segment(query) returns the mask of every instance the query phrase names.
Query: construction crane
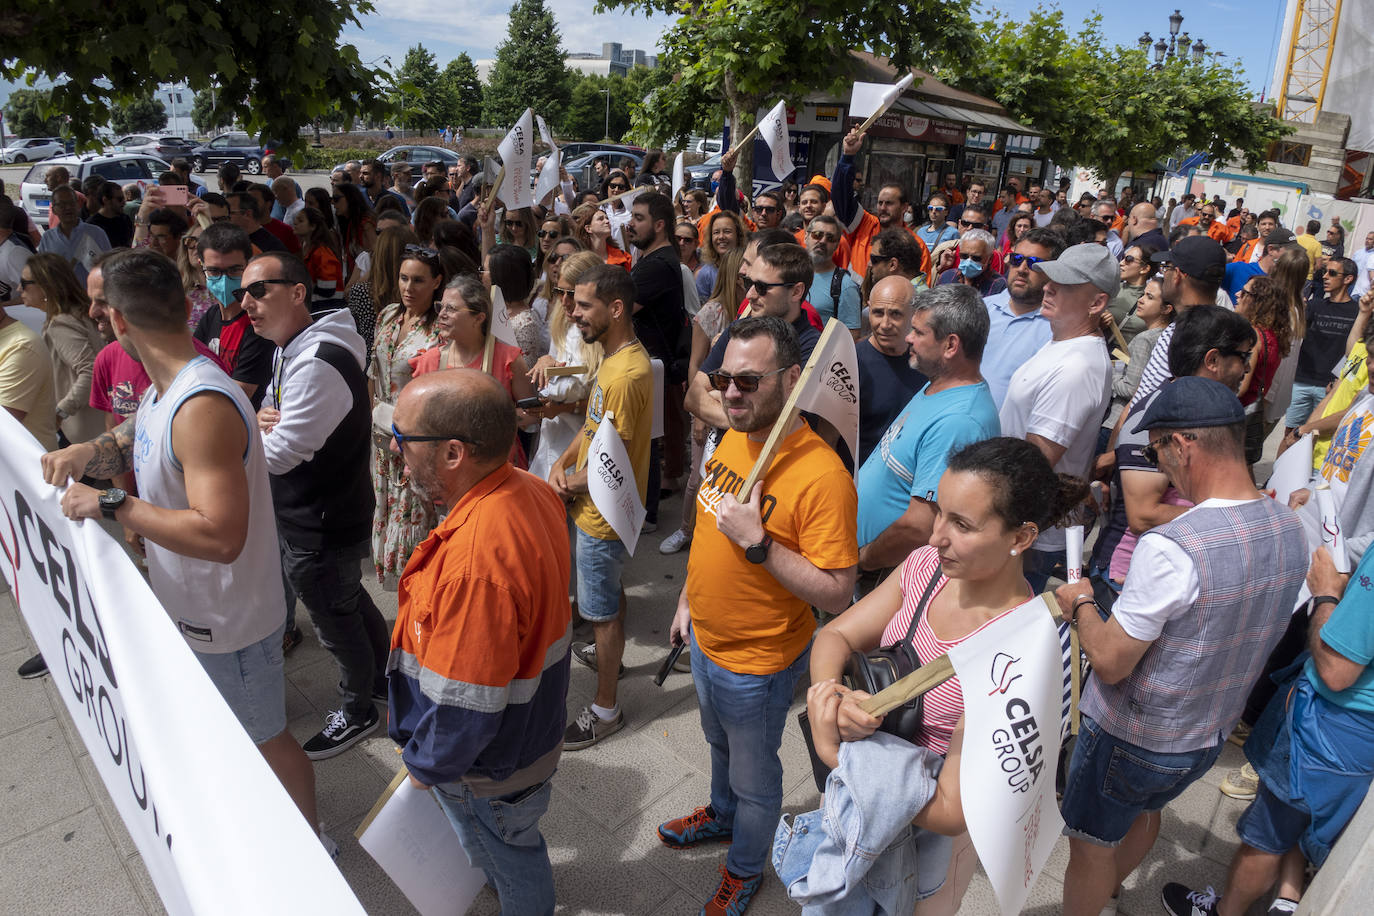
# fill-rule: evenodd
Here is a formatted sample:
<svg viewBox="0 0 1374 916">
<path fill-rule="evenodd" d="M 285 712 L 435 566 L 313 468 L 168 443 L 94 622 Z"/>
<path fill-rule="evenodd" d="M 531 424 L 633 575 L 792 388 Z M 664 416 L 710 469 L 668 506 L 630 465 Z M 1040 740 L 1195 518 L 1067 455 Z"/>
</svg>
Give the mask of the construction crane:
<svg viewBox="0 0 1374 916">
<path fill-rule="evenodd" d="M 1312 124 L 1323 107 L 1343 0 L 1290 0 L 1284 24 L 1288 28 L 1280 58 L 1284 65 L 1279 85 L 1278 117 L 1284 121 Z"/>
</svg>

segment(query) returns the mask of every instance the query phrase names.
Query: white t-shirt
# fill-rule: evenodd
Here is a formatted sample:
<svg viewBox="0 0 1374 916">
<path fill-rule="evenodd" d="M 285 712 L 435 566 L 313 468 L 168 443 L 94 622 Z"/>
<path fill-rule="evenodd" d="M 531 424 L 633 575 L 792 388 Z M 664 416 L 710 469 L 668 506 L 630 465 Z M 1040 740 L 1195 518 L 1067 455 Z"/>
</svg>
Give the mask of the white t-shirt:
<svg viewBox="0 0 1374 916">
<path fill-rule="evenodd" d="M 1066 448 L 1055 468 L 1058 472 L 1079 476 L 1086 475 L 1093 457 L 1098 431 L 1111 399 L 1111 361 L 1101 337 L 1096 334 L 1047 343 L 1013 374 L 999 416 L 1002 435 L 1021 438 L 1035 433 Z M 1035 549 L 1051 551 L 1063 550 L 1065 541 L 1062 529 L 1055 528 L 1041 533 Z"/>
<path fill-rule="evenodd" d="M 1033 220 L 1037 228 L 1044 228 L 1049 226 L 1054 214 L 1053 207 L 1049 213 L 1041 213 L 1037 208 L 1032 214 Z"/>
<path fill-rule="evenodd" d="M 10 237 L 0 243 L 0 302 L 19 299 L 21 292 L 21 279 L 22 269 L 33 254 L 29 248 Z"/>
<path fill-rule="evenodd" d="M 1155 532 L 1146 532 L 1139 540 L 1132 555 L 1129 570 L 1120 596 L 1112 609 L 1112 614 L 1128 635 L 1137 640 L 1152 642 L 1159 638 L 1165 625 L 1191 608 L 1200 595 L 1200 581 L 1194 561 L 1178 543 Z M 1223 508 L 1240 505 L 1254 500 L 1233 500 L 1212 498 L 1189 509 L 1183 515 L 1205 508 Z"/>
<path fill-rule="evenodd" d="M 1358 299 L 1371 288 L 1370 268 L 1374 268 L 1374 257 L 1371 257 L 1371 251 L 1367 249 L 1357 249 L 1349 255 L 1357 267 L 1356 281 L 1351 291 L 1352 298 Z"/>
</svg>

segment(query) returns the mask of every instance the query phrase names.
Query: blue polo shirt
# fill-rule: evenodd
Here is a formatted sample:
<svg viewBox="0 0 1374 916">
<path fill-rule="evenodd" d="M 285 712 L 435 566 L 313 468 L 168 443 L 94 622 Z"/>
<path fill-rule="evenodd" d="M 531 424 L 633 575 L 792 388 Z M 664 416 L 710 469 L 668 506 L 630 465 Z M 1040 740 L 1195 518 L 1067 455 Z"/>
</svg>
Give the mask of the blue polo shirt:
<svg viewBox="0 0 1374 916">
<path fill-rule="evenodd" d="M 833 317 L 837 318 L 848 328 L 855 330 L 861 327 L 861 306 L 859 286 L 846 269 L 839 274 L 841 278 L 838 305 L 831 296 L 831 290 L 836 268 L 824 274 L 815 273 L 807 298 L 821 318 L 823 322 Z"/>
<path fill-rule="evenodd" d="M 1351 686 L 1339 692 L 1331 690 L 1316 672 L 1315 662 L 1309 657 L 1305 665 L 1305 675 L 1324 699 L 1342 708 L 1365 713 L 1374 713 L 1374 629 L 1374 616 L 1369 613 L 1374 600 L 1374 548 L 1365 552 L 1346 587 L 1344 594 L 1320 632 L 1320 638 L 1331 649 L 1352 662 L 1366 666 Z"/>
<path fill-rule="evenodd" d="M 856 482 L 859 503 L 858 540 L 861 547 L 873 541 L 905 512 L 913 497 L 933 502 L 950 454 L 969 444 L 999 435 L 1001 423 L 986 382 L 950 388 L 928 396 L 928 384 L 918 391 L 886 432 L 859 471 Z"/>
<path fill-rule="evenodd" d="M 994 403 L 999 410 L 1004 402 L 1012 375 L 1052 338 L 1052 329 L 1047 319 L 1042 316 L 1039 308 L 1024 315 L 1017 315 L 1011 311 L 1009 291 L 1003 291 L 983 298 L 990 316 L 990 328 L 980 367 L 981 372 L 988 386 Z"/>
</svg>

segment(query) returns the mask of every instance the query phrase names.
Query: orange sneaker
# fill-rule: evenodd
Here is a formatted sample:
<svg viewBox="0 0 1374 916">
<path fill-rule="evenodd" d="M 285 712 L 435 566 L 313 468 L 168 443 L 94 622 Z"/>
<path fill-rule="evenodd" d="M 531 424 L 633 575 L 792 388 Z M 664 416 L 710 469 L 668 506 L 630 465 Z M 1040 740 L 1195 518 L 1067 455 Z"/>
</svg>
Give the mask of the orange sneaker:
<svg viewBox="0 0 1374 916">
<path fill-rule="evenodd" d="M 721 883 L 714 897 L 701 909 L 699 916 L 742 916 L 761 884 L 762 874 L 751 877 L 737 877 L 730 872 L 722 865 L 720 869 L 722 876 Z"/>
</svg>

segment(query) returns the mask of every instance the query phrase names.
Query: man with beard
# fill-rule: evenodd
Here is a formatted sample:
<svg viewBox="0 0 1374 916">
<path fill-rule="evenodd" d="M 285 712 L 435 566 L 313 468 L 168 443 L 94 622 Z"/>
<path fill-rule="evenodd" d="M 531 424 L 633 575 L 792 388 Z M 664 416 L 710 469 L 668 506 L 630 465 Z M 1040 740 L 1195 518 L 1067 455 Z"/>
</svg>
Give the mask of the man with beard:
<svg viewBox="0 0 1374 916">
<path fill-rule="evenodd" d="M 913 396 L 902 413 L 888 428 L 875 451 L 863 464 L 856 479 L 860 500 L 858 527 L 860 566 L 873 585 L 914 550 L 928 543 L 936 515 L 936 490 L 949 455 L 968 444 L 999 435 L 997 409 L 979 369 L 989 326 L 989 313 L 972 287 L 952 284 L 917 293 L 907 341 L 911 351 L 911 364 L 929 379 L 928 384 Z"/>
<path fill-rule="evenodd" d="M 709 916 L 743 913 L 759 887 L 781 810 L 784 771 L 778 754 L 792 693 L 807 667 L 815 622 L 811 605 L 835 614 L 850 604 L 858 552 L 855 537 L 856 497 L 853 483 L 836 453 L 799 418 L 788 427 L 771 466 L 749 494 L 740 491 L 801 373 L 801 352 L 795 332 L 785 318 L 768 315 L 736 321 L 720 369 L 711 373 L 712 386 L 721 392 L 730 427 L 707 463 L 698 495 L 698 514 L 686 581 L 670 631 L 671 642 L 692 641 L 692 667 L 703 731 L 711 750 L 712 777 L 709 804 L 659 826 L 660 839 L 677 850 L 707 842 L 731 842 L 719 887 L 702 911 Z"/>
<path fill-rule="evenodd" d="M 881 232 L 889 228 L 897 228 L 908 232 L 915 239 L 922 253 L 921 273 L 930 274 L 930 253 L 926 246 L 902 220 L 908 206 L 906 191 L 899 185 L 887 182 L 879 190 L 874 215 L 860 205 L 857 194 L 852 189 L 856 172 L 854 156 L 859 152 L 866 134 L 855 129 L 850 131 L 843 139 L 841 153 L 837 161 L 831 183 L 834 214 L 845 230 L 845 237 L 851 245 L 850 268 L 860 277 L 867 272 L 873 240 Z"/>
<path fill-rule="evenodd" d="M 574 657 L 597 672 L 597 689 L 593 702 L 583 707 L 565 732 L 563 750 L 578 750 L 589 747 L 625 726 L 617 698 L 617 682 L 623 671 L 625 597 L 620 577 L 627 557 L 625 546 L 592 501 L 587 485 L 589 448 L 600 424 L 607 415 L 625 444 L 641 501 L 645 497 L 649 475 L 653 380 L 648 354 L 635 335 L 631 315 L 636 295 L 636 285 L 621 267 L 602 265 L 585 274 L 576 287 L 573 317 L 585 342 L 602 344 L 605 355 L 587 403 L 587 417 L 582 432 L 555 463 L 549 481 L 564 500 L 571 503 L 569 513 L 575 527 L 576 594 L 578 613 L 593 625 L 594 644 L 578 643 L 573 647 Z"/>
<path fill-rule="evenodd" d="M 1064 237 L 1054 230 L 1034 228 L 1019 241 L 1007 259 L 1006 290 L 983 298 L 991 323 L 981 368 L 995 404 L 1000 408 L 1006 396 L 1011 376 L 1053 337 L 1049 322 L 1040 314 L 1046 275 L 1033 269 L 1035 265 L 1056 259 L 1066 246 Z"/>
<path fill-rule="evenodd" d="M 864 393 L 859 405 L 859 465 L 863 464 L 893 420 L 902 412 L 913 395 L 929 380 L 909 362 L 910 348 L 907 342 L 916 294 L 909 280 L 903 277 L 888 275 L 873 285 L 869 299 L 870 335 L 856 343 L 859 390 Z"/>
</svg>

